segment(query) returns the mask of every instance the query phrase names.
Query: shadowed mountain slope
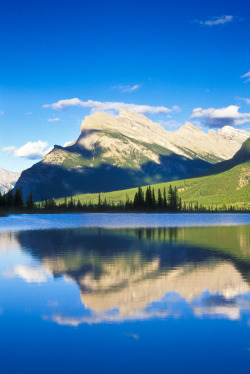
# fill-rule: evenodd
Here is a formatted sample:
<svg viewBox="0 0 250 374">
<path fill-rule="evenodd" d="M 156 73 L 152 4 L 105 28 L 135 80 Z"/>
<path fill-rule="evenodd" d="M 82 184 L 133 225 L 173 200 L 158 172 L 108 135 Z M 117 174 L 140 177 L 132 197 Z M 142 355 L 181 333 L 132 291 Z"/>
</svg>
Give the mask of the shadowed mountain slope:
<svg viewBox="0 0 250 374">
<path fill-rule="evenodd" d="M 204 175 L 210 175 L 223 172 L 229 170 L 234 167 L 240 164 L 246 163 L 246 162 L 250 161 L 250 138 L 248 138 L 243 144 L 239 151 L 230 159 L 219 163 L 211 167 Z"/>
</svg>

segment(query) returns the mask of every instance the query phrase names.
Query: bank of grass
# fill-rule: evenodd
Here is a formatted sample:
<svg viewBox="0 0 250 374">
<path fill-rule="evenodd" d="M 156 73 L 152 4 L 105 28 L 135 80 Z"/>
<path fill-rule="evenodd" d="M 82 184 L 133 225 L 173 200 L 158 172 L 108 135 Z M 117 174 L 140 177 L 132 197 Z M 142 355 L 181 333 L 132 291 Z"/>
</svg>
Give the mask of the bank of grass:
<svg viewBox="0 0 250 374">
<path fill-rule="evenodd" d="M 168 191 L 170 184 L 177 187 L 179 196 L 181 197 L 183 202 L 195 204 L 197 202 L 206 207 L 218 207 L 234 205 L 236 207 L 250 208 L 250 161 L 245 162 L 245 163 L 238 165 L 227 171 L 218 174 L 201 177 L 151 185 L 155 188 L 156 196 L 159 188 L 162 192 L 164 188 Z M 124 202 L 128 199 L 133 200 L 138 188 L 131 188 L 131 189 L 102 193 L 101 194 L 101 199 L 111 203 L 118 204 L 120 201 Z M 96 204 L 98 203 L 99 193 L 93 194 L 81 194 L 73 196 L 75 202 L 79 201 L 83 204 L 89 203 Z M 64 203 L 64 198 L 55 200 L 58 205 Z M 147 185 L 142 188 L 145 193 Z M 71 197 L 67 197 L 68 202 Z"/>
</svg>

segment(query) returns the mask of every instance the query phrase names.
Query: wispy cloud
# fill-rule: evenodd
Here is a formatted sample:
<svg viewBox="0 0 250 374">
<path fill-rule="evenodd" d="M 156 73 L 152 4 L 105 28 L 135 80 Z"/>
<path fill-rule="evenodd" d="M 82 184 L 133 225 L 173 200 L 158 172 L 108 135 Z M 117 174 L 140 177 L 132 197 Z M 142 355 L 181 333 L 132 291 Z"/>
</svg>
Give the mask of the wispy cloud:
<svg viewBox="0 0 250 374">
<path fill-rule="evenodd" d="M 3 148 L 3 151 L 8 153 L 10 155 L 17 157 L 31 159 L 31 160 L 42 159 L 47 153 L 51 151 L 52 148 L 48 148 L 48 143 L 40 140 L 36 141 L 38 142 L 29 142 L 22 146 L 22 147 L 18 148 L 14 146 L 10 146 Z"/>
<path fill-rule="evenodd" d="M 130 85 L 126 85 L 118 84 L 120 85 L 113 86 L 112 89 L 116 89 L 122 92 L 123 93 L 129 93 L 133 92 L 137 90 L 141 87 L 141 84 Z"/>
<path fill-rule="evenodd" d="M 237 100 L 243 101 L 247 104 L 250 105 L 250 98 L 246 98 L 236 97 Z"/>
<path fill-rule="evenodd" d="M 250 123 L 250 113 L 240 113 L 239 111 L 240 107 L 235 105 L 229 105 L 231 106 L 215 109 L 217 108 L 210 108 L 206 109 L 198 108 L 193 109 L 192 113 L 188 119 L 194 119 L 201 118 L 201 123 L 206 126 L 219 128 L 227 125 L 234 126 L 238 126 L 243 125 L 246 123 Z"/>
<path fill-rule="evenodd" d="M 199 24 L 202 25 L 210 27 L 214 26 L 223 25 L 227 23 L 229 23 L 233 21 L 237 17 L 235 17 L 231 15 L 221 15 L 223 16 L 218 16 L 212 17 L 208 19 L 204 20 L 195 20 L 194 22 Z"/>
<path fill-rule="evenodd" d="M 24 114 L 29 115 L 33 114 L 31 113 L 33 112 L 27 112 Z"/>
<path fill-rule="evenodd" d="M 122 315 L 118 313 L 113 313 L 107 312 L 89 315 L 89 316 L 76 317 L 68 316 L 60 314 L 56 314 L 51 317 L 47 316 L 43 316 L 45 320 L 51 320 L 56 323 L 60 325 L 76 327 L 82 324 L 89 324 L 110 323 L 110 322 L 114 323 L 118 323 L 127 321 L 144 320 L 148 320 L 158 318 L 165 318 L 170 315 L 174 315 L 174 317 L 178 317 L 172 312 L 167 308 L 164 310 L 139 310 L 132 314 L 126 315 Z"/>
<path fill-rule="evenodd" d="M 4 111 L 0 111 L 0 116 L 4 115 Z"/>
<path fill-rule="evenodd" d="M 44 108 L 51 108 L 57 110 L 62 110 L 71 107 L 77 107 L 90 108 L 92 113 L 100 111 L 108 112 L 113 111 L 117 112 L 122 109 L 128 109 L 141 114 L 167 114 L 174 111 L 178 111 L 181 109 L 177 106 L 173 106 L 172 108 L 168 108 L 164 106 L 157 106 L 130 104 L 122 102 L 103 102 L 90 100 L 86 101 L 83 101 L 77 98 L 73 98 L 71 99 L 59 100 L 58 102 L 50 104 L 43 105 Z"/>
<path fill-rule="evenodd" d="M 241 78 L 245 79 L 244 83 L 250 82 L 250 71 L 247 72 L 247 73 L 241 76 Z"/>
<path fill-rule="evenodd" d="M 58 118 L 52 118 L 48 119 L 48 122 L 56 122 L 61 120 L 57 117 Z"/>
</svg>

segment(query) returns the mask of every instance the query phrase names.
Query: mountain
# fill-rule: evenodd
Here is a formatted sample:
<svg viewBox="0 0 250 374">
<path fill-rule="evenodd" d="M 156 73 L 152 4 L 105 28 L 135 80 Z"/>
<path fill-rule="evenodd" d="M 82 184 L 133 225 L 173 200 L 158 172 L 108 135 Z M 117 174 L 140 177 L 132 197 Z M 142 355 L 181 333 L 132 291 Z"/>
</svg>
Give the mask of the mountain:
<svg viewBox="0 0 250 374">
<path fill-rule="evenodd" d="M 210 167 L 204 176 L 196 178 L 186 179 L 152 185 L 156 192 L 165 187 L 168 192 L 169 185 L 176 186 L 183 201 L 187 203 L 193 203 L 197 202 L 205 206 L 221 206 L 224 204 L 250 208 L 250 137 L 243 144 L 239 151 L 229 160 L 224 161 Z M 126 201 L 127 197 L 132 201 L 138 188 L 115 191 L 101 194 L 102 200 L 106 199 L 111 202 L 116 203 L 122 201 Z M 84 194 L 74 196 L 75 201 L 79 200 L 83 203 L 90 201 L 96 205 L 98 201 L 98 194 Z M 59 199 L 57 202 L 62 203 L 63 201 Z M 144 193 L 147 187 L 143 187 Z"/>
<path fill-rule="evenodd" d="M 219 163 L 209 168 L 205 175 L 210 175 L 215 174 L 229 170 L 235 166 L 242 164 L 250 160 L 250 138 L 248 138 L 243 144 L 239 151 L 230 159 Z"/>
<path fill-rule="evenodd" d="M 15 186 L 16 182 L 20 176 L 20 173 L 8 171 L 4 169 L 0 168 L 0 191 L 2 194 L 7 192 Z"/>
<path fill-rule="evenodd" d="M 102 112 L 96 113 L 86 118 L 82 123 L 80 136 L 76 141 L 65 147 L 57 146 L 40 162 L 23 172 L 16 186 L 22 188 L 25 196 L 32 190 L 35 199 L 39 201 L 42 197 L 59 197 L 73 195 L 79 193 L 102 192 L 186 178 L 192 177 L 207 170 L 212 164 L 232 157 L 242 144 L 249 136 L 248 132 L 241 130 L 236 130 L 228 126 L 217 132 L 210 130 L 208 135 L 188 122 L 178 131 L 168 132 L 158 124 L 153 122 L 144 116 L 128 110 L 121 110 L 119 115 L 115 117 Z"/>
</svg>

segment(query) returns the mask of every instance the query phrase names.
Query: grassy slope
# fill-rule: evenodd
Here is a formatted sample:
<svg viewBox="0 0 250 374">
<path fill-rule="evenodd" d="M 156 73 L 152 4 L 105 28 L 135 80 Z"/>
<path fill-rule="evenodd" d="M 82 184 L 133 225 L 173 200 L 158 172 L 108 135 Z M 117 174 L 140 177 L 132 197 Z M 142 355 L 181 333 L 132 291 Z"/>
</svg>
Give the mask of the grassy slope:
<svg viewBox="0 0 250 374">
<path fill-rule="evenodd" d="M 198 202 L 206 206 L 217 205 L 219 206 L 225 204 L 229 205 L 246 206 L 250 207 L 250 161 L 240 164 L 225 172 L 203 177 L 158 184 L 153 185 L 154 188 L 163 190 L 164 186 L 168 190 L 170 183 L 173 186 L 177 186 L 180 195 L 186 203 L 199 201 Z M 127 197 L 132 200 L 138 188 L 132 188 L 132 189 L 110 192 L 101 194 L 101 198 L 116 203 L 120 201 L 120 200 L 125 201 Z M 74 199 L 78 200 L 79 199 L 82 203 L 90 201 L 93 203 L 97 203 L 98 199 L 98 194 L 84 194 L 74 196 Z M 57 202 L 63 202 L 63 199 L 58 199 Z M 144 192 L 147 187 L 143 187 Z"/>
</svg>

